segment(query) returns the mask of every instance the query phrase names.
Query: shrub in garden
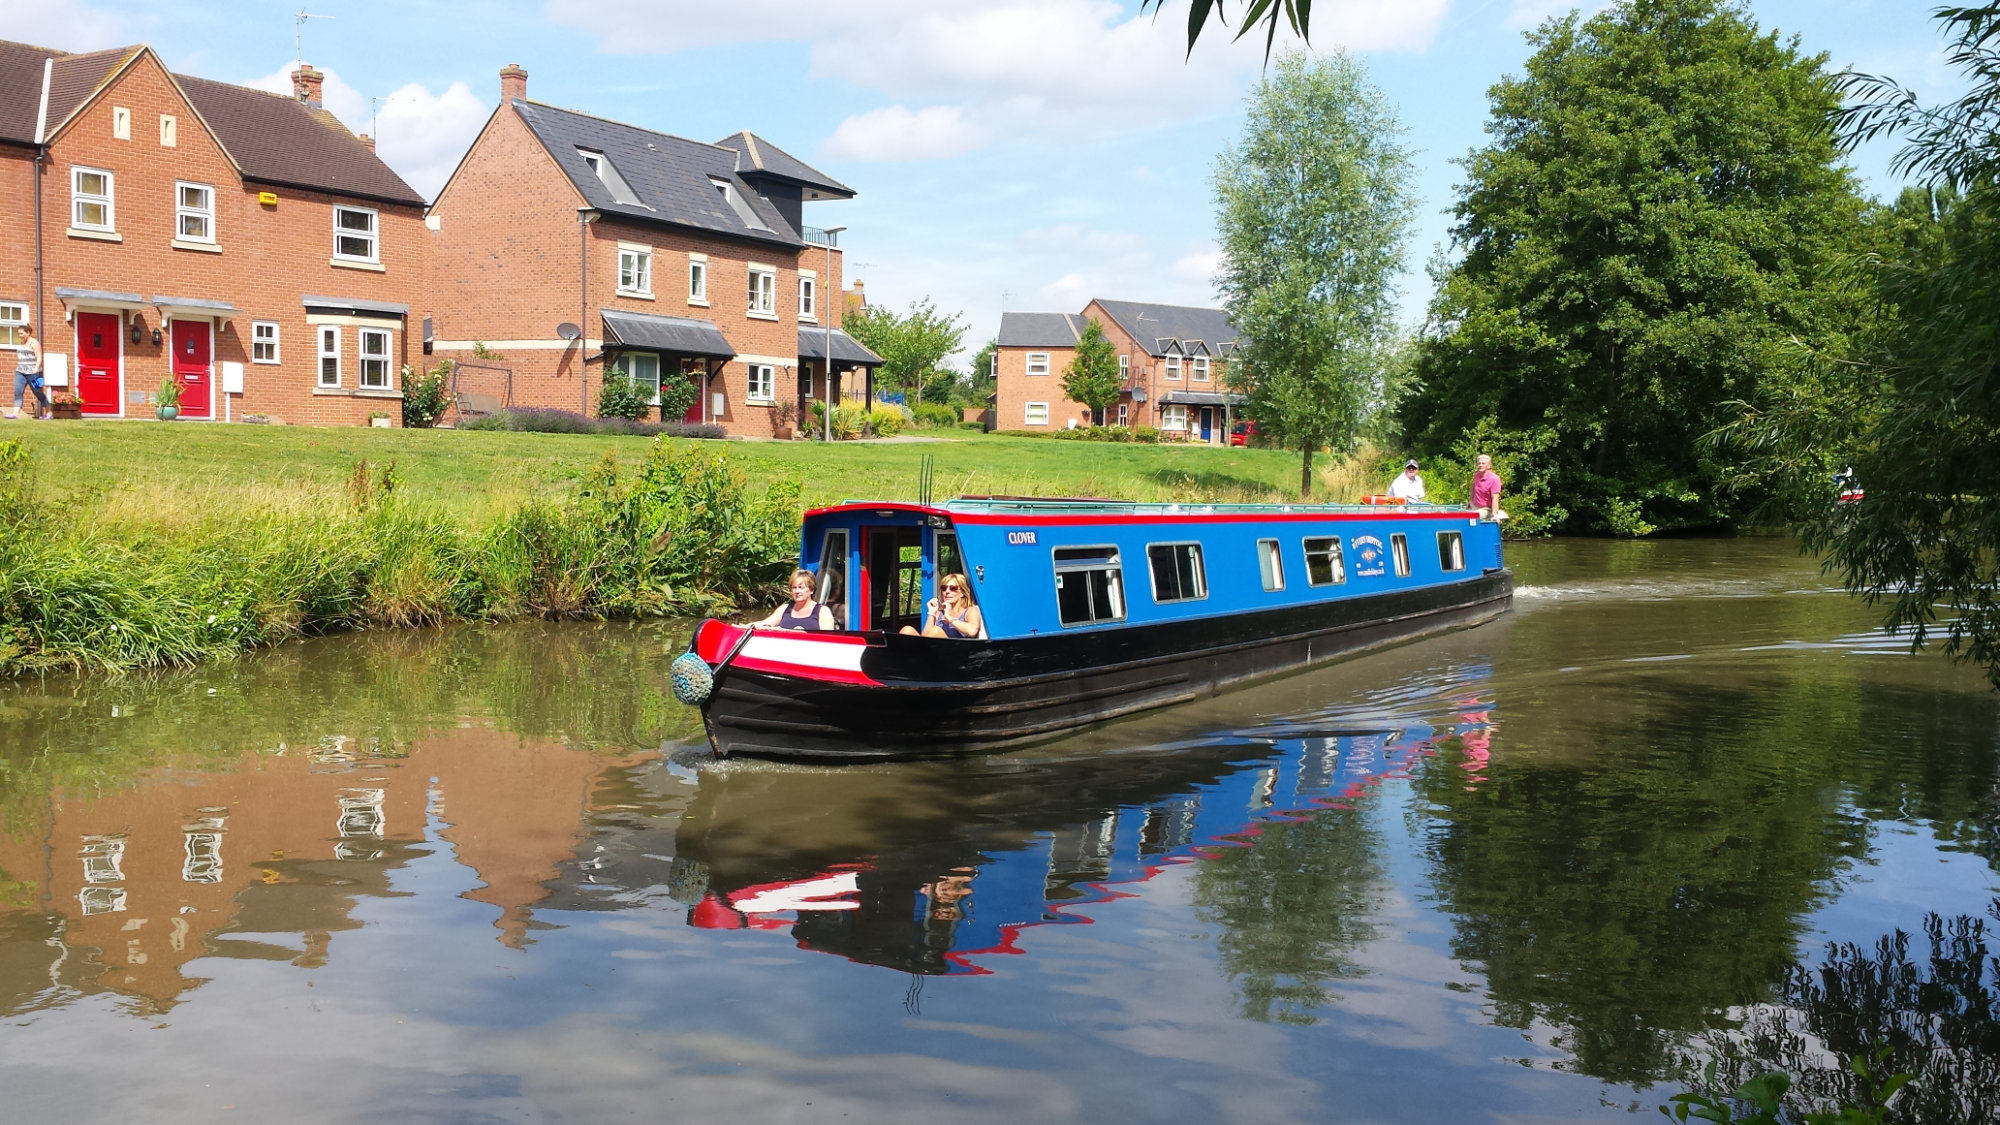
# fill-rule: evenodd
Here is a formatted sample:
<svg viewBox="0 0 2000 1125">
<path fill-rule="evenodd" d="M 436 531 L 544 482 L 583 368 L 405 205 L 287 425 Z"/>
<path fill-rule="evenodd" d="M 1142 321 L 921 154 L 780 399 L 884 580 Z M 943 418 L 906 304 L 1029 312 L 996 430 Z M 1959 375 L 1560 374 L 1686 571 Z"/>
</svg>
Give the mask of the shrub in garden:
<svg viewBox="0 0 2000 1125">
<path fill-rule="evenodd" d="M 403 426 L 411 428 L 430 428 L 435 426 L 450 406 L 449 381 L 451 366 L 450 361 L 443 361 L 427 371 L 421 371 L 406 365 L 402 368 L 403 399 L 402 404 Z"/>
<path fill-rule="evenodd" d="M 960 410 L 948 405 L 933 403 L 923 403 L 912 408 L 913 424 L 921 428 L 951 428 L 959 425 L 962 419 Z"/>
<path fill-rule="evenodd" d="M 888 437 L 895 436 L 902 431 L 906 423 L 906 418 L 900 409 L 893 407 L 878 407 L 869 413 L 868 418 L 870 425 L 877 436 Z"/>
<path fill-rule="evenodd" d="M 605 418 L 623 418 L 635 421 L 645 417 L 652 410 L 650 389 L 641 387 L 615 368 L 606 372 L 598 404 L 598 416 Z"/>
</svg>

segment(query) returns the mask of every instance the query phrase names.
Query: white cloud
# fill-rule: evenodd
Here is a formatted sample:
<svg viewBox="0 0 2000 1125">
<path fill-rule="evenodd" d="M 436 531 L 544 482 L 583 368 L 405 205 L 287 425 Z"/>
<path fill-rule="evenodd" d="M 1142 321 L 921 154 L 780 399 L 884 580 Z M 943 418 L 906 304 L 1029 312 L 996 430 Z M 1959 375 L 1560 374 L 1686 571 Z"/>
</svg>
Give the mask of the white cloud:
<svg viewBox="0 0 2000 1125">
<path fill-rule="evenodd" d="M 984 130 L 968 121 L 959 107 L 931 106 L 914 112 L 901 105 L 891 105 L 846 118 L 823 147 L 826 154 L 834 158 L 875 161 L 948 159 L 980 146 L 985 140 Z"/>
<path fill-rule="evenodd" d="M 600 50 L 616 54 L 667 53 L 732 43 L 787 41 L 809 44 L 810 74 L 882 93 L 898 103 L 844 120 L 828 150 L 847 155 L 878 135 L 921 126 L 923 135 L 950 138 L 938 151 L 955 156 L 980 139 L 1078 140 L 1169 125 L 1233 108 L 1263 63 L 1263 40 L 1232 42 L 1228 30 L 1212 29 L 1191 58 L 1187 56 L 1183 20 L 1133 15 L 1130 6 L 1107 0 L 987 0 L 941 4 L 933 0 L 854 0 L 842 5 L 813 0 L 740 0 L 721 6 L 709 0 L 546 0 L 550 19 L 584 29 L 617 28 L 600 42 Z M 1322 0 L 1315 13 L 1316 46 L 1370 50 L 1421 50 L 1430 44 L 1449 0 Z M 892 158 L 909 158 L 891 147 Z"/>
<path fill-rule="evenodd" d="M 8 6 L 0 19 L 0 39 L 22 42 L 73 52 L 86 51 L 141 42 L 145 37 L 129 18 L 73 2 L 37 2 L 33 0 L 21 0 Z"/>
<path fill-rule="evenodd" d="M 371 107 L 369 97 L 342 80 L 332 68 L 321 68 L 325 76 L 322 88 L 323 104 L 351 130 L 360 134 L 376 128 L 377 153 L 419 193 L 431 198 L 439 190 L 488 117 L 491 109 L 473 95 L 465 82 L 456 82 L 439 94 L 418 83 L 405 84 Z M 293 66 L 288 65 L 277 72 L 243 83 L 248 87 L 290 95 Z"/>
<path fill-rule="evenodd" d="M 1209 248 L 1188 253 L 1179 258 L 1168 270 L 1169 276 L 1181 283 L 1212 287 L 1220 268 L 1222 253 L 1210 243 Z"/>
</svg>

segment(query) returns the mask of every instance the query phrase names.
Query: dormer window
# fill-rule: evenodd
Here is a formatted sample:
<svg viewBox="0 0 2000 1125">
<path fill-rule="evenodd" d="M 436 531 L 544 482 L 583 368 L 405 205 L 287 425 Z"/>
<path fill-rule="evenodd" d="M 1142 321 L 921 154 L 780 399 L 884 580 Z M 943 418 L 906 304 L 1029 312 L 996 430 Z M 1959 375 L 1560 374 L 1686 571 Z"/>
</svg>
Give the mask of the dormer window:
<svg viewBox="0 0 2000 1125">
<path fill-rule="evenodd" d="M 583 162 L 618 203 L 644 206 L 621 176 L 613 163 L 603 152 L 579 147 L 576 151 Z"/>
<path fill-rule="evenodd" d="M 769 227 L 755 212 L 735 189 L 734 183 L 726 179 L 711 177 L 711 183 L 722 198 L 744 224 L 751 229 L 769 231 Z"/>
</svg>

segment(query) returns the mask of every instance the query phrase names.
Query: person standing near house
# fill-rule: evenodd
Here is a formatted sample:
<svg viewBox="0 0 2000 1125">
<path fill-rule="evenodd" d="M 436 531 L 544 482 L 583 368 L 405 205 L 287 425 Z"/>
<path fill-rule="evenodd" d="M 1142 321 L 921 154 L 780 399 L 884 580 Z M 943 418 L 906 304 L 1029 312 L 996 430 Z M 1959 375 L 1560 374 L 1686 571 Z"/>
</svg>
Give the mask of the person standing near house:
<svg viewBox="0 0 2000 1125">
<path fill-rule="evenodd" d="M 1503 485 L 1502 481 L 1493 470 L 1490 455 L 1480 454 L 1477 459 L 1477 470 L 1472 481 L 1470 493 L 1470 506 L 1479 510 L 1481 518 L 1497 520 L 1504 518 L 1504 512 L 1499 508 L 1498 499 Z"/>
<path fill-rule="evenodd" d="M 1407 461 L 1403 472 L 1394 479 L 1388 489 L 1388 496 L 1412 502 L 1423 502 L 1426 498 L 1426 489 L 1419 471 L 1419 465 L 1415 458 Z"/>
<path fill-rule="evenodd" d="M 50 416 L 50 401 L 45 391 L 42 370 L 43 352 L 31 323 L 20 327 L 24 342 L 18 345 L 12 407 L 5 416 L 9 419 L 17 418 L 23 403 L 24 391 L 31 390 L 41 406 L 32 417 L 41 418 Z"/>
</svg>

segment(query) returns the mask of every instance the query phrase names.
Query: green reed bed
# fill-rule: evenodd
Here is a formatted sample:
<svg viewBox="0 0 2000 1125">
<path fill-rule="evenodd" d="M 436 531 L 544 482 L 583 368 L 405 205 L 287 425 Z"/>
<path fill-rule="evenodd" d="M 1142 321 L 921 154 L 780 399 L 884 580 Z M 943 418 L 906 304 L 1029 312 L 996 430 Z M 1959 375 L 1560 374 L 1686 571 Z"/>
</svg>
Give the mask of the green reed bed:
<svg viewBox="0 0 2000 1125">
<path fill-rule="evenodd" d="M 691 616 L 769 597 L 796 553 L 798 486 L 783 480 L 756 491 L 720 454 L 653 441 L 634 470 L 607 455 L 561 493 L 527 499 L 486 522 L 475 522 L 400 490 L 394 470 L 358 463 L 346 484 L 293 487 L 262 495 L 230 491 L 227 504 L 200 504 L 201 495 L 73 496 L 51 500 L 37 487 L 32 457 L 19 441 L 0 442 L 0 675 L 47 668 L 111 670 L 198 662 L 320 631 L 531 617 Z"/>
</svg>

